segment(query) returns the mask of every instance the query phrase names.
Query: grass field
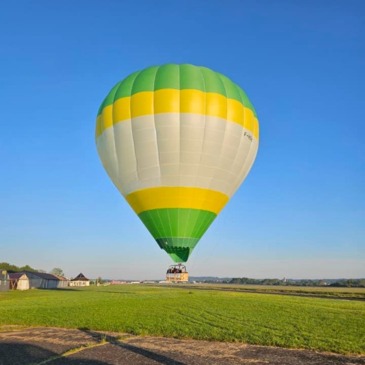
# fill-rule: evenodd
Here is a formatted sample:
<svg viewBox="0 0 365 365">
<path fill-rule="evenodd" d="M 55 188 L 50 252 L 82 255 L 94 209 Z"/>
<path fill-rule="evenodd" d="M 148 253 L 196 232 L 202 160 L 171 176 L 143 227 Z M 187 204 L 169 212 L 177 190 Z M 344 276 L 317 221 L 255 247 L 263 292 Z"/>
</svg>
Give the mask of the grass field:
<svg viewBox="0 0 365 365">
<path fill-rule="evenodd" d="M 71 328 L 86 328 L 96 330 L 127 332 L 134 334 L 225 341 L 237 341 L 254 344 L 310 349 L 342 353 L 365 354 L 365 302 L 361 301 L 314 298 L 201 289 L 168 287 L 157 287 L 142 285 L 123 285 L 66 290 L 32 290 L 23 292 L 15 291 L 0 293 L 0 325 L 49 326 Z"/>
</svg>

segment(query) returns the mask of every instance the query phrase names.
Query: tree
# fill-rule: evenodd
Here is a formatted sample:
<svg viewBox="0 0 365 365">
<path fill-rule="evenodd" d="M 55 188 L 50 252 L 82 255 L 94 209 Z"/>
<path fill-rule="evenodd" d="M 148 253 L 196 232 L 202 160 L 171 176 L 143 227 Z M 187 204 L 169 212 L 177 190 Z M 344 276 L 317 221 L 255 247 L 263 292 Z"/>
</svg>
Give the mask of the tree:
<svg viewBox="0 0 365 365">
<path fill-rule="evenodd" d="M 11 272 L 28 271 L 33 271 L 31 272 L 37 271 L 28 265 L 22 266 L 24 267 L 19 267 L 15 265 L 4 262 L 1 262 L 0 265 L 0 271 L 5 270 Z"/>
<path fill-rule="evenodd" d="M 59 276 L 64 276 L 63 270 L 60 268 L 53 268 L 50 272 L 51 274 Z"/>
<path fill-rule="evenodd" d="M 26 266 L 20 267 L 20 271 L 28 271 L 33 272 L 38 271 L 34 269 L 28 265 L 24 265 Z"/>
</svg>

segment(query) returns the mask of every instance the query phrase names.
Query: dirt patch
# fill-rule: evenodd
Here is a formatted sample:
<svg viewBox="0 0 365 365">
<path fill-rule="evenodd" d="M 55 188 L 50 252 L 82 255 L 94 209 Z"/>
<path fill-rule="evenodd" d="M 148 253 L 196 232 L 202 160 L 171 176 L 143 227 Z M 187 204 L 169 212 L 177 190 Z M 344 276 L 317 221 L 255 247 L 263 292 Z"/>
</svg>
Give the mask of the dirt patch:
<svg viewBox="0 0 365 365">
<path fill-rule="evenodd" d="M 0 334 L 0 365 L 107 365 L 147 365 L 151 364 L 176 365 L 209 365 L 222 364 L 226 365 L 247 364 L 264 365 L 268 364 L 277 365 L 365 365 L 365 356 L 347 356 L 303 350 L 297 350 L 260 346 L 253 346 L 245 344 L 172 339 L 167 338 L 131 336 L 127 334 L 91 331 L 86 329 L 75 330 L 52 328 L 12 328 L 7 329 L 2 328 Z"/>
</svg>

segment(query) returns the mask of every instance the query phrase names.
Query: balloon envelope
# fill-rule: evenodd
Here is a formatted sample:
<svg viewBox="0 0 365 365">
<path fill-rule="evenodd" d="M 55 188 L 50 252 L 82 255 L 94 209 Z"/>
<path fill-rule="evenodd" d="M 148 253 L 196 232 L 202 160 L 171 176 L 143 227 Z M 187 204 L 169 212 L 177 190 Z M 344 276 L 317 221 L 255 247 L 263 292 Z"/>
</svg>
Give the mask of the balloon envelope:
<svg viewBox="0 0 365 365">
<path fill-rule="evenodd" d="M 258 149 L 259 127 L 255 110 L 243 90 L 226 77 L 207 68 L 190 65 L 167 64 L 162 66 L 151 67 L 132 74 L 114 86 L 100 106 L 96 124 L 96 143 L 98 152 L 104 167 L 115 185 L 142 221 L 162 249 L 166 251 L 175 262 L 185 262 L 204 233 L 246 177 L 254 161 Z"/>
</svg>

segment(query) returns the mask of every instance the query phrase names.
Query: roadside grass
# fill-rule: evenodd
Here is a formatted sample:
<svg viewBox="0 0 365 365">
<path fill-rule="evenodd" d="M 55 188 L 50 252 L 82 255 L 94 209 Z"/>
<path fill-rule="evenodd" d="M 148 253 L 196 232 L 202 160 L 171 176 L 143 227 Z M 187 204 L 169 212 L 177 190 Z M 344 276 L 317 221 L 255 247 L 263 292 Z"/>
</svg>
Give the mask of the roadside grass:
<svg viewBox="0 0 365 365">
<path fill-rule="evenodd" d="M 158 287 L 143 285 L 121 285 L 119 286 L 93 287 L 82 289 L 54 290 L 40 290 L 0 292 L 0 326 L 18 325 L 25 326 L 45 326 L 69 328 L 84 328 L 95 330 L 132 333 L 131 334 L 237 342 L 293 348 L 300 348 L 349 354 L 365 354 L 365 302 L 263 294 L 188 288 L 189 290 L 173 287 Z"/>
</svg>

